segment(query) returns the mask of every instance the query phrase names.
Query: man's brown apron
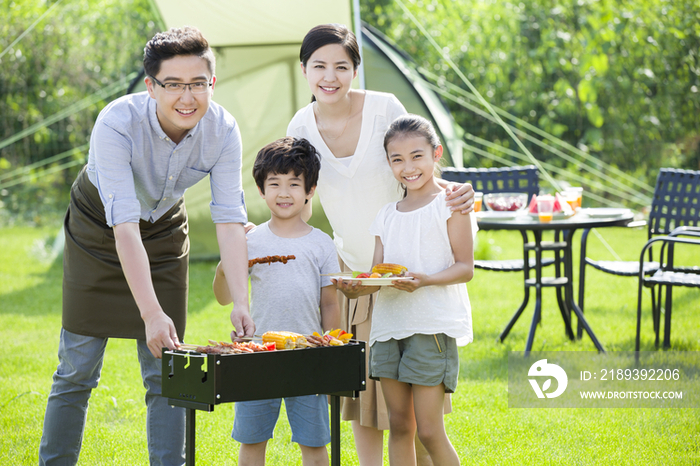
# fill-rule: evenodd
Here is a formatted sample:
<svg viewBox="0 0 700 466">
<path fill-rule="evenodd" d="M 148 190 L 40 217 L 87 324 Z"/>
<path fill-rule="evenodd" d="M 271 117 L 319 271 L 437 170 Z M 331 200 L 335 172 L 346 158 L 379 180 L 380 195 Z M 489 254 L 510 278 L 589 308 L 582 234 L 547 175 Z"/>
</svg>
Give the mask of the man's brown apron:
<svg viewBox="0 0 700 466">
<path fill-rule="evenodd" d="M 70 203 L 64 222 L 65 235 L 63 293 L 63 327 L 70 332 L 88 336 L 145 339 L 145 326 L 123 273 L 116 249 L 113 229 L 107 225 L 103 205 L 96 188 L 89 179 L 85 167 L 72 186 Z M 164 311 L 174 322 L 180 341 L 184 340 L 187 310 L 189 241 L 187 215 L 182 197 L 173 208 L 153 223 L 140 220 L 141 237 L 150 261 L 151 274 L 157 298 Z"/>
</svg>

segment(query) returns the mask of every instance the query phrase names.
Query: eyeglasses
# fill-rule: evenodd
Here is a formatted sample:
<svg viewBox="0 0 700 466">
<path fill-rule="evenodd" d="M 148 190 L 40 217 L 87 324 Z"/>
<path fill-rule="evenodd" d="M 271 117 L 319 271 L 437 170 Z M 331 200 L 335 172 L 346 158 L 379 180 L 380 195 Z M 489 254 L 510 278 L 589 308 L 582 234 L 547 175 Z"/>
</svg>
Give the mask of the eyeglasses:
<svg viewBox="0 0 700 466">
<path fill-rule="evenodd" d="M 164 84 L 154 77 L 150 76 L 153 81 L 164 89 L 166 93 L 171 94 L 183 94 L 186 88 L 189 88 L 192 94 L 203 94 L 207 92 L 209 88 L 214 83 L 204 81 L 200 82 L 188 83 L 183 83 L 169 82 Z"/>
</svg>

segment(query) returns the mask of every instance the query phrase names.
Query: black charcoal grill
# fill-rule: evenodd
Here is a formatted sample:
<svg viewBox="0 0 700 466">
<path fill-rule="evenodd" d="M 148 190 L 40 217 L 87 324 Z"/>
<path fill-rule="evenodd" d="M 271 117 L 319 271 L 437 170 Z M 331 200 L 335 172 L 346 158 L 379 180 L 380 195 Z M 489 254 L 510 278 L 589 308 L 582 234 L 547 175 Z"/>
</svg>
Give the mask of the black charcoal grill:
<svg viewBox="0 0 700 466">
<path fill-rule="evenodd" d="M 239 354 L 203 354 L 198 352 L 163 349 L 162 374 L 162 395 L 168 399 L 170 405 L 186 408 L 186 466 L 195 465 L 195 424 L 196 410 L 212 412 L 215 405 L 222 403 L 319 394 L 331 395 L 331 466 L 340 466 L 340 396 L 357 397 L 360 391 L 365 390 L 365 342 L 352 340 L 347 345 Z M 274 378 L 278 383 L 269 383 Z"/>
</svg>

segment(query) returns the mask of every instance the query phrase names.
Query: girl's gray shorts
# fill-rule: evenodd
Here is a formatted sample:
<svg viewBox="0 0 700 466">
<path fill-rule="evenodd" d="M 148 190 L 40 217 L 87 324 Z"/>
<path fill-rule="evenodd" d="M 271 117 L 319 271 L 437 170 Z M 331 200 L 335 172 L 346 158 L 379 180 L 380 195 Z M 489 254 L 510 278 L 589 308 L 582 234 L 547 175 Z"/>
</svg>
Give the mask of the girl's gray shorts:
<svg viewBox="0 0 700 466">
<path fill-rule="evenodd" d="M 397 380 L 401 382 L 426 386 L 436 386 L 444 382 L 446 393 L 454 393 L 458 382 L 459 366 L 459 356 L 455 339 L 444 334 L 415 334 L 404 339 L 398 340 L 392 339 L 381 342 L 377 341 L 371 346 L 369 358 L 370 360 L 369 377 L 373 379 L 388 378 Z"/>
</svg>

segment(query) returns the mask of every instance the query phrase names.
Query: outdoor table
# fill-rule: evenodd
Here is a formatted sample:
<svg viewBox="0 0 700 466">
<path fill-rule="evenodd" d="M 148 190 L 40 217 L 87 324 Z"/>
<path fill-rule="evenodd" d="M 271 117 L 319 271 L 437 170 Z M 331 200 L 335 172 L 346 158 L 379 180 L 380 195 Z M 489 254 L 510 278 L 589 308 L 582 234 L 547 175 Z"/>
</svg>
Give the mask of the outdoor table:
<svg viewBox="0 0 700 466">
<path fill-rule="evenodd" d="M 599 352 L 605 352 L 604 348 L 585 319 L 582 311 L 574 301 L 573 294 L 573 264 L 572 243 L 573 235 L 577 229 L 625 226 L 633 220 L 633 214 L 629 209 L 597 208 L 595 209 L 579 209 L 574 216 L 566 218 L 555 217 L 550 223 L 540 222 L 538 218 L 527 211 L 513 212 L 477 212 L 477 219 L 480 230 L 515 230 L 521 232 L 523 239 L 524 271 L 524 285 L 525 293 L 523 301 L 501 334 L 500 341 L 505 339 L 529 302 L 530 288 L 534 287 L 536 295 L 535 308 L 527 340 L 525 353 L 529 354 L 532 349 L 536 327 L 541 318 L 542 308 L 542 299 L 541 295 L 543 287 L 556 287 L 558 306 L 565 324 L 565 332 L 572 341 L 574 336 L 571 324 L 571 310 L 575 313 L 580 323 L 590 337 Z M 542 277 L 542 251 L 553 250 L 555 254 L 555 277 Z M 555 231 L 555 241 L 542 241 L 543 231 Z M 531 251 L 535 252 L 534 278 L 529 277 L 531 268 L 529 262 Z M 532 234 L 535 242 L 528 242 L 528 233 Z"/>
</svg>

